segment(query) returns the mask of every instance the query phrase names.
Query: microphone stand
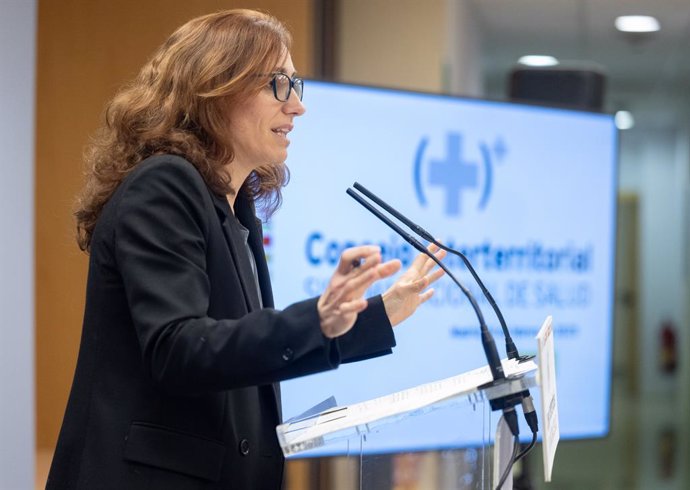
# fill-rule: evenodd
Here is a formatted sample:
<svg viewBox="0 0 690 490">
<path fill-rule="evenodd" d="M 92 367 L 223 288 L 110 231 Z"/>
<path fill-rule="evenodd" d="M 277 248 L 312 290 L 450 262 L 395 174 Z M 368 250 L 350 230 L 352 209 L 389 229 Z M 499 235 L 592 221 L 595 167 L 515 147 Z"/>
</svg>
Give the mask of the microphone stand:
<svg viewBox="0 0 690 490">
<path fill-rule="evenodd" d="M 435 239 L 433 235 L 401 214 L 363 186 L 357 182 L 354 182 L 353 187 L 403 223 L 424 239 L 449 253 L 453 254 L 460 257 L 479 286 L 482 292 L 490 304 L 498 319 L 504 335 L 506 346 L 506 351 L 508 359 L 516 359 L 520 362 L 531 359 L 534 356 L 520 356 L 516 346 L 513 341 L 503 316 L 493 297 L 481 280 L 470 262 L 464 254 L 459 251 L 446 246 Z"/>
<path fill-rule="evenodd" d="M 522 392 L 490 400 L 491 410 L 502 410 L 505 421 L 514 437 L 515 448 L 510 461 L 500 479 L 497 489 L 502 486 L 515 462 L 526 455 L 534 445 L 538 428 L 538 421 L 529 389 Z M 377 217 L 417 250 L 431 258 L 458 286 L 469 301 L 480 324 L 482 344 L 493 379 L 490 385 L 506 379 L 493 337 L 485 323 L 483 315 L 473 295 L 441 262 L 418 241 L 350 188 L 346 192 L 360 204 Z M 424 239 L 442 249 L 461 258 L 492 307 L 500 323 L 505 339 L 508 358 L 521 362 L 530 359 L 534 356 L 520 356 L 510 334 L 504 318 L 493 297 L 484 285 L 466 256 L 461 252 L 446 246 L 439 242 L 428 232 L 408 219 L 356 181 L 353 187 L 396 218 Z M 522 403 L 524 415 L 533 435 L 532 442 L 526 449 L 518 454 L 519 444 L 519 431 L 515 406 Z"/>
<path fill-rule="evenodd" d="M 469 301 L 474 311 L 480 325 L 482 344 L 492 376 L 494 381 L 505 379 L 504 371 L 495 344 L 493 337 L 488 329 L 481 311 L 475 299 L 471 293 L 448 269 L 445 265 L 430 252 L 417 240 L 402 229 L 350 188 L 345 192 L 349 195 L 393 230 L 418 251 L 430 257 L 453 281 L 462 291 Z"/>
<path fill-rule="evenodd" d="M 422 238 L 442 249 L 461 258 L 490 304 L 498 319 L 504 335 L 506 346 L 506 354 L 509 359 L 515 359 L 521 362 L 531 359 L 535 356 L 521 356 L 511 336 L 503 315 L 493 297 L 479 277 L 469 260 L 462 252 L 448 247 L 436 240 L 432 234 L 407 218 L 359 183 L 355 182 L 353 187 L 404 224 Z M 533 434 L 538 433 L 538 421 L 532 398 L 528 389 L 515 396 L 515 400 L 506 401 L 505 403 L 513 407 L 518 403 L 522 403 L 524 416 Z M 492 401 L 492 410 L 505 409 L 505 407 Z M 367 207 L 373 213 L 382 220 L 387 219 L 377 210 L 372 210 Z M 348 189 L 347 193 L 353 197 L 355 196 L 354 192 Z M 425 248 L 423 252 L 435 259 Z M 362 203 L 361 197 L 357 196 L 358 202 Z M 482 337 L 485 332 L 482 328 Z M 490 343 L 494 342 L 492 337 Z"/>
</svg>

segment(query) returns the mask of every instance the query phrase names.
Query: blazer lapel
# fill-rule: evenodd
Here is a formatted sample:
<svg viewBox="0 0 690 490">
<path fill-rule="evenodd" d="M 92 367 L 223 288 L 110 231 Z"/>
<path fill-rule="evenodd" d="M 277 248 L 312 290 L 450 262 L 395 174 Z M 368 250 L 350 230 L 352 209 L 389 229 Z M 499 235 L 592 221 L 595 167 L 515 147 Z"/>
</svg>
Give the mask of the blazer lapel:
<svg viewBox="0 0 690 490">
<path fill-rule="evenodd" d="M 228 247 L 238 272 L 239 277 L 248 311 L 259 310 L 261 306 L 255 285 L 255 280 L 244 243 L 243 238 L 239 232 L 235 230 L 229 220 L 235 218 L 231 216 L 231 212 L 229 204 L 226 199 L 211 192 L 212 197 Z"/>
</svg>

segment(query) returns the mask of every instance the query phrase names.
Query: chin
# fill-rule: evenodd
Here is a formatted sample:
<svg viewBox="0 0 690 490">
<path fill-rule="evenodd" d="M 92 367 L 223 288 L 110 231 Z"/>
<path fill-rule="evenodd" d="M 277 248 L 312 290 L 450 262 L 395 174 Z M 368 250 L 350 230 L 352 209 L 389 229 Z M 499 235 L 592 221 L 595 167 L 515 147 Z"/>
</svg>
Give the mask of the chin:
<svg viewBox="0 0 690 490">
<path fill-rule="evenodd" d="M 283 166 L 288 157 L 287 152 L 281 154 L 276 156 L 277 157 L 271 160 L 275 163 L 272 164 L 278 166 Z"/>
</svg>

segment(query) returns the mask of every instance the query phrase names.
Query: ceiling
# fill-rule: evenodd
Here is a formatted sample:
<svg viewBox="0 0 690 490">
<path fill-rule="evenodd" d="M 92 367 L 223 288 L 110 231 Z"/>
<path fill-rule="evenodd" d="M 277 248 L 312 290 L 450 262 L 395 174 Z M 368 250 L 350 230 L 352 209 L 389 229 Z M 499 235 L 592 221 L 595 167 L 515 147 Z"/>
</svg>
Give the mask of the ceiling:
<svg viewBox="0 0 690 490">
<path fill-rule="evenodd" d="M 642 123 L 653 125 L 677 124 L 679 120 L 687 120 L 690 106 L 690 0 L 470 0 L 481 32 L 485 79 L 492 95 L 504 95 L 508 75 L 519 57 L 526 54 L 545 54 L 555 56 L 565 64 L 592 63 L 605 71 L 607 82 L 606 97 L 608 110 L 626 108 L 637 111 L 642 117 Z M 657 33 L 633 36 L 618 32 L 613 25 L 617 16 L 630 14 L 654 15 L 659 21 L 662 29 Z"/>
</svg>

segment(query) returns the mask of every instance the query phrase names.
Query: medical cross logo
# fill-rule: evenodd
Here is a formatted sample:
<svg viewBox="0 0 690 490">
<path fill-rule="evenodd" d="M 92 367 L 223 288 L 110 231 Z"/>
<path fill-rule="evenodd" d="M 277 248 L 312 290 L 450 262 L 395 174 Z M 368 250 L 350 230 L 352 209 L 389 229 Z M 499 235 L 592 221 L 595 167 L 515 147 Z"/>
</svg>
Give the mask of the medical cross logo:
<svg viewBox="0 0 690 490">
<path fill-rule="evenodd" d="M 478 142 L 478 151 L 468 152 L 465 146 L 462 135 L 456 132 L 450 132 L 446 134 L 445 153 L 442 157 L 434 156 L 425 159 L 425 155 L 429 140 L 423 137 L 418 146 L 414 163 L 414 178 L 415 192 L 420 205 L 427 206 L 426 188 L 440 189 L 444 195 L 444 214 L 451 216 L 460 216 L 463 209 L 463 197 L 466 191 L 480 190 L 477 208 L 482 211 L 486 206 L 491 196 L 493 184 L 493 176 L 495 163 L 501 163 L 507 151 L 505 144 L 500 136 L 491 147 L 484 142 Z M 473 153 L 475 156 L 466 156 Z"/>
</svg>

